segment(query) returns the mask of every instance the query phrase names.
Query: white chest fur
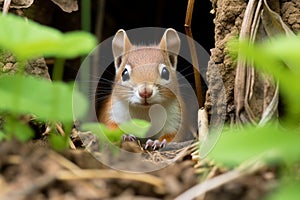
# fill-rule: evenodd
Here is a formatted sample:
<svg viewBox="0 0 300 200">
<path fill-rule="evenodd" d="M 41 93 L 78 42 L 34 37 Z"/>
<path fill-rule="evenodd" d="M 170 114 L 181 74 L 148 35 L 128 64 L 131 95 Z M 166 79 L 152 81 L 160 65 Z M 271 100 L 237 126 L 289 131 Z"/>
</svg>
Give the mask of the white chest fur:
<svg viewBox="0 0 300 200">
<path fill-rule="evenodd" d="M 129 121 L 134 118 L 141 119 L 151 122 L 151 127 L 148 133 L 147 138 L 157 134 L 157 138 L 163 134 L 170 133 L 175 133 L 178 129 L 180 125 L 181 121 L 181 117 L 180 106 L 176 100 L 169 102 L 164 103 L 166 104 L 157 104 L 147 107 L 139 106 L 135 106 L 129 105 L 129 103 L 125 101 L 120 100 L 116 101 L 112 104 L 111 115 L 111 119 L 119 124 Z"/>
</svg>

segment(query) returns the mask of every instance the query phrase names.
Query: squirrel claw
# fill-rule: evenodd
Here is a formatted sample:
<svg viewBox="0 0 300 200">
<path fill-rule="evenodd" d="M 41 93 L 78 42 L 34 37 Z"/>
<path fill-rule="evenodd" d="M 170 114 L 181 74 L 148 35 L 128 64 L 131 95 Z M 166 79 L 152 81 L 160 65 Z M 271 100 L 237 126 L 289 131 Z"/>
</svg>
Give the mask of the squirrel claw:
<svg viewBox="0 0 300 200">
<path fill-rule="evenodd" d="M 156 140 L 152 141 L 154 140 L 148 139 L 146 142 L 144 149 L 152 148 L 150 149 L 154 151 L 162 148 L 164 148 L 167 142 L 166 139 L 162 140 L 163 141 Z"/>
<path fill-rule="evenodd" d="M 123 135 L 122 136 L 122 141 L 132 141 L 132 142 L 136 141 L 136 137 L 134 135 L 130 134 L 125 134 Z"/>
</svg>

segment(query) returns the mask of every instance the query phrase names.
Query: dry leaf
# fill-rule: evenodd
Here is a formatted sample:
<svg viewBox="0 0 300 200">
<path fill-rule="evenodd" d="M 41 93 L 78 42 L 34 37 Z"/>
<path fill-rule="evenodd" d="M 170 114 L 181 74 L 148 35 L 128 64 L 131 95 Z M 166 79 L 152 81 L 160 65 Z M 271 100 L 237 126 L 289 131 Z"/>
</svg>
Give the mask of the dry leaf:
<svg viewBox="0 0 300 200">
<path fill-rule="evenodd" d="M 77 0 L 50 0 L 57 5 L 64 11 L 69 13 L 75 11 L 79 10 L 78 9 L 78 4 Z"/>
<path fill-rule="evenodd" d="M 10 6 L 10 8 L 16 8 L 18 9 L 23 8 L 27 8 L 31 6 L 33 4 L 34 0 L 12 0 Z M 5 0 L 0 0 L 0 4 L 2 5 L 4 1 Z"/>
<path fill-rule="evenodd" d="M 278 84 L 270 76 L 261 73 L 254 69 L 252 61 L 247 60 L 247 61 L 239 59 L 237 67 L 235 87 L 235 94 L 236 118 L 238 123 L 247 123 L 249 122 L 262 125 L 269 121 L 278 115 L 278 97 L 279 99 Z M 266 0 L 250 0 L 247 7 L 241 30 L 240 39 L 250 38 L 251 42 L 260 41 L 278 34 L 294 34 L 283 21 L 280 16 L 269 7 Z"/>
</svg>

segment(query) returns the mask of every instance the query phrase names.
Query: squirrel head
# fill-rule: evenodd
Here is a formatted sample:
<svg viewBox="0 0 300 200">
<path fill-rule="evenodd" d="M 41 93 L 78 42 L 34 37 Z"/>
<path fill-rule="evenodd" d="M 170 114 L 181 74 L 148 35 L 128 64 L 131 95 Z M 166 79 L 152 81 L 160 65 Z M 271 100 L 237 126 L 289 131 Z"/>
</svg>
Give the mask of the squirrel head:
<svg viewBox="0 0 300 200">
<path fill-rule="evenodd" d="M 159 103 L 164 100 L 167 100 L 171 97 L 175 97 L 179 90 L 178 87 L 178 81 L 176 75 L 177 59 L 180 49 L 180 39 L 177 33 L 174 29 L 169 28 L 164 33 L 161 40 L 158 45 L 144 46 L 132 45 L 125 31 L 121 29 L 117 32 L 112 42 L 112 48 L 116 73 L 115 84 L 115 88 L 114 92 L 124 91 L 118 94 L 122 99 L 122 94 L 128 98 L 130 103 L 141 105 L 148 105 L 155 103 Z M 133 91 L 126 93 L 125 91 Z"/>
</svg>

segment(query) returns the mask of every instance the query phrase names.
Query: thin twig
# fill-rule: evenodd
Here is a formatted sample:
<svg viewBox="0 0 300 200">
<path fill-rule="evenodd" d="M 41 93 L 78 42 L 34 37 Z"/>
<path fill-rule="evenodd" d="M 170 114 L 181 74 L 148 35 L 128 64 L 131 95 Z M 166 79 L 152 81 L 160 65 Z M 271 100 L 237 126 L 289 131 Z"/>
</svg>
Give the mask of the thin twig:
<svg viewBox="0 0 300 200">
<path fill-rule="evenodd" d="M 192 199 L 196 198 L 196 197 L 204 194 L 207 192 L 217 188 L 223 185 L 232 181 L 250 174 L 259 170 L 264 166 L 262 163 L 258 162 L 256 164 L 249 166 L 246 167 L 242 169 L 236 169 L 223 174 L 211 179 L 197 185 L 191 188 L 187 191 L 178 196 L 175 200 L 181 200 Z"/>
<path fill-rule="evenodd" d="M 12 0 L 4 0 L 3 11 L 2 16 L 3 14 L 3 16 L 7 14 L 10 7 L 11 1 Z"/>
<path fill-rule="evenodd" d="M 57 122 L 56 127 L 58 131 L 62 136 L 66 136 L 66 135 L 63 129 L 59 123 L 58 124 Z M 69 144 L 71 149 L 75 150 L 76 148 L 76 147 L 72 141 L 70 140 L 69 139 Z"/>
<path fill-rule="evenodd" d="M 208 116 L 206 110 L 204 108 L 200 108 L 198 111 L 198 132 L 199 136 L 198 138 L 200 142 L 204 142 L 207 138 L 209 130 L 208 125 Z"/>
<path fill-rule="evenodd" d="M 95 28 L 96 32 L 96 35 L 99 42 L 101 42 L 103 38 L 102 39 L 103 28 L 105 12 L 105 6 L 106 0 L 99 0 L 97 3 L 97 15 Z"/>
<path fill-rule="evenodd" d="M 53 151 L 49 151 L 49 156 L 59 164 L 67 169 L 73 171 L 71 170 L 75 170 L 82 169 L 74 163 L 69 160 L 63 156 Z"/>
<path fill-rule="evenodd" d="M 157 190 L 163 193 L 166 191 L 165 186 L 163 180 L 152 175 L 146 174 L 136 174 L 123 172 L 114 170 L 106 169 L 96 170 L 98 169 L 88 169 L 86 170 L 77 170 L 67 171 L 69 170 L 60 171 L 57 175 L 57 179 L 61 181 L 73 180 L 92 179 L 123 179 L 137 181 L 146 183 L 155 186 Z"/>
<path fill-rule="evenodd" d="M 191 25 L 193 11 L 194 5 L 194 0 L 188 0 L 187 10 L 186 13 L 185 24 L 184 24 L 186 35 L 189 36 L 187 39 L 191 54 L 192 62 L 194 73 L 194 77 L 195 81 L 196 91 L 198 102 L 200 107 L 203 107 L 204 105 L 204 99 L 202 95 L 203 94 L 202 87 L 200 72 L 199 64 L 197 56 L 196 49 L 192 34 Z"/>
<path fill-rule="evenodd" d="M 81 168 L 77 165 L 66 158 L 58 153 L 54 151 L 50 151 L 49 156 L 51 158 L 56 162 L 61 165 L 61 166 L 67 168 L 65 169 L 70 170 L 70 173 L 74 173 L 75 176 L 76 174 L 81 172 Z M 88 180 L 84 180 L 86 181 L 81 181 L 81 184 L 88 188 L 92 188 L 94 187 L 92 183 Z"/>
</svg>

